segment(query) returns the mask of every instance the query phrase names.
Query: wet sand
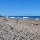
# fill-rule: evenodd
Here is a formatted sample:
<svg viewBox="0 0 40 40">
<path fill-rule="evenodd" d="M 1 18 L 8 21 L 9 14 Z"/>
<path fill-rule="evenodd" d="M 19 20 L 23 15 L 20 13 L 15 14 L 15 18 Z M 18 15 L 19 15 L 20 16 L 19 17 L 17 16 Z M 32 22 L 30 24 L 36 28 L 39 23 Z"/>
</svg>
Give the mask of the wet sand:
<svg viewBox="0 0 40 40">
<path fill-rule="evenodd" d="M 1 16 L 0 21 L 0 40 L 40 40 L 40 20 L 36 21 L 38 20 L 33 21 L 35 20 L 16 20 L 8 18 L 8 21 L 7 18 L 2 18 Z"/>
</svg>

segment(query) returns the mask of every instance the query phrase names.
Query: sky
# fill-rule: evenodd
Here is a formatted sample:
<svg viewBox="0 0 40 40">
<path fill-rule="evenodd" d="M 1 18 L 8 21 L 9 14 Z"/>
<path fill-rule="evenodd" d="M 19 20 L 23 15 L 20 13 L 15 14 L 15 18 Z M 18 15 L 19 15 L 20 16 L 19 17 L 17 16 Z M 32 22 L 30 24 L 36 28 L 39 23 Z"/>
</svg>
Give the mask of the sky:
<svg viewBox="0 0 40 40">
<path fill-rule="evenodd" d="M 8 15 L 13 16 L 40 16 L 40 0 L 0 0 L 0 15 L 6 16 L 10 16 Z"/>
</svg>

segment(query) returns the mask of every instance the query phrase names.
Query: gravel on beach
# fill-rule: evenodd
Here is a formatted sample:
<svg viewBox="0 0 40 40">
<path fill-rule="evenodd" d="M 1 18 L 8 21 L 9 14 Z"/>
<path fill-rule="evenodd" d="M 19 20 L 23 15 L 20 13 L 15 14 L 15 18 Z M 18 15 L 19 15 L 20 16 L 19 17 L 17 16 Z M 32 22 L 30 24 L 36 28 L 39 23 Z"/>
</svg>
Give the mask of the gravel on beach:
<svg viewBox="0 0 40 40">
<path fill-rule="evenodd" d="M 40 40 L 40 26 L 39 29 L 37 25 L 33 27 L 32 25 L 30 26 L 24 24 L 19 22 L 11 22 L 14 20 L 9 21 L 9 20 L 4 21 L 6 20 L 1 20 L 0 23 L 0 40 Z"/>
</svg>

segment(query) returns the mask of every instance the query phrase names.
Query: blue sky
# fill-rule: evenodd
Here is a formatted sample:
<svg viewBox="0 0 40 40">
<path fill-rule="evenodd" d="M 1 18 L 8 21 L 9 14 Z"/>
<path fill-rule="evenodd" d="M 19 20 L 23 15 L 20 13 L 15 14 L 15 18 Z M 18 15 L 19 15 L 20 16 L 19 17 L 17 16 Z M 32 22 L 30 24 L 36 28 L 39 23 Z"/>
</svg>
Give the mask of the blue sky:
<svg viewBox="0 0 40 40">
<path fill-rule="evenodd" d="M 0 15 L 4 15 L 9 16 L 9 15 L 16 16 L 40 16 L 40 0 L 0 0 Z"/>
</svg>

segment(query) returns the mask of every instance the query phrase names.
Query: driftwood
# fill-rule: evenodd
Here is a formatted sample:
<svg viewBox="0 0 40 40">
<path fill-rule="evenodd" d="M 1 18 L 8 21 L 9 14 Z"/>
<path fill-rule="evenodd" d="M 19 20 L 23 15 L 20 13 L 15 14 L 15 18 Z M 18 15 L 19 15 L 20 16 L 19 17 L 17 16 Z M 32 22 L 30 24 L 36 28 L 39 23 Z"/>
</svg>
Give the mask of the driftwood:
<svg viewBox="0 0 40 40">
<path fill-rule="evenodd" d="M 31 24 L 34 25 L 39 25 L 37 24 Z"/>
</svg>

